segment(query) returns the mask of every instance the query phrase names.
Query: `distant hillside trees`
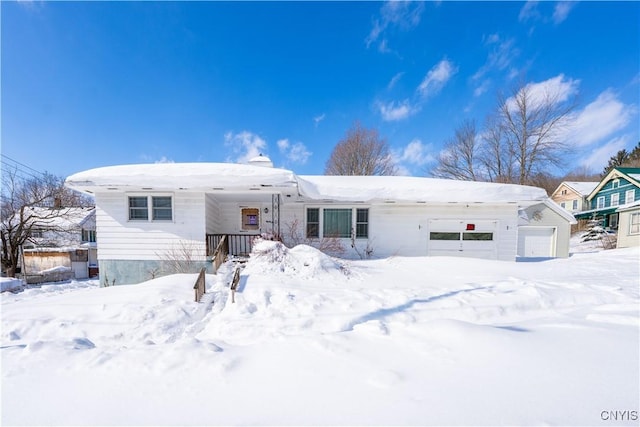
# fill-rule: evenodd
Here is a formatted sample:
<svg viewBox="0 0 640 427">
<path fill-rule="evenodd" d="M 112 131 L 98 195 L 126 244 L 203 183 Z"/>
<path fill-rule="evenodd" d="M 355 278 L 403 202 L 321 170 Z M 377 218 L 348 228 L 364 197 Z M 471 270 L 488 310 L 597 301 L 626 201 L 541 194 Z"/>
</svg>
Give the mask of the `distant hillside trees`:
<svg viewBox="0 0 640 427">
<path fill-rule="evenodd" d="M 496 107 L 485 123 L 484 129 L 479 132 L 473 122 L 466 121 L 456 128 L 454 136 L 446 145 L 431 173 L 434 176 L 443 178 L 510 183 L 525 185 L 531 185 L 537 176 L 553 166 L 560 165 L 568 148 L 563 138 L 572 112 L 575 107 L 575 99 L 567 96 L 566 91 L 556 90 L 551 85 L 545 86 L 522 84 L 513 89 L 508 97 L 500 95 Z"/>
<path fill-rule="evenodd" d="M 387 141 L 381 137 L 376 129 L 368 129 L 362 126 L 359 122 L 355 122 L 353 126 L 347 131 L 346 135 L 334 148 L 329 159 L 326 164 L 325 175 L 394 175 L 398 172 L 391 154 Z"/>
<path fill-rule="evenodd" d="M 2 269 L 10 278 L 15 275 L 19 262 L 20 253 L 22 246 L 33 238 L 35 231 L 50 226 L 54 219 L 68 214 L 68 210 L 63 207 L 93 205 L 93 200 L 64 187 L 64 180 L 51 174 L 35 175 L 25 178 L 20 176 L 15 169 L 5 167 L 2 171 L 2 187 L 0 200 L 1 220 L 0 228 Z M 31 209 L 37 207 L 46 207 L 52 209 Z"/>
<path fill-rule="evenodd" d="M 601 175 L 601 178 L 604 178 L 613 168 L 618 167 L 640 167 L 640 143 L 639 141 L 635 148 L 629 152 L 625 149 L 619 151 L 614 155 L 610 158 Z"/>
</svg>

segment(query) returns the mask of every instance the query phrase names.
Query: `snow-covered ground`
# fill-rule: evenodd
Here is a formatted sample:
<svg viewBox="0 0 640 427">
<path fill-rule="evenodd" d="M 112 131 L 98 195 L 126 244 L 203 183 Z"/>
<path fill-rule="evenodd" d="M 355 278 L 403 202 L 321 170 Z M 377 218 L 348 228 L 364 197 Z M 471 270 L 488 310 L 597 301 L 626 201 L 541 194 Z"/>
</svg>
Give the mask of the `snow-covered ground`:
<svg viewBox="0 0 640 427">
<path fill-rule="evenodd" d="M 42 286 L 1 295 L 2 425 L 520 425 L 638 425 L 640 338 L 640 248 L 603 251 L 583 246 L 569 258 L 534 262 L 512 262 L 440 257 L 391 258 L 378 260 L 336 261 L 304 245 L 290 250 L 264 241 L 243 270 L 235 304 L 231 303 L 228 287 L 233 267 L 226 263 L 217 276 L 207 276 L 207 293 L 200 304 L 192 302 L 195 275 L 175 275 L 132 286 L 100 288 L 96 280 Z"/>
</svg>

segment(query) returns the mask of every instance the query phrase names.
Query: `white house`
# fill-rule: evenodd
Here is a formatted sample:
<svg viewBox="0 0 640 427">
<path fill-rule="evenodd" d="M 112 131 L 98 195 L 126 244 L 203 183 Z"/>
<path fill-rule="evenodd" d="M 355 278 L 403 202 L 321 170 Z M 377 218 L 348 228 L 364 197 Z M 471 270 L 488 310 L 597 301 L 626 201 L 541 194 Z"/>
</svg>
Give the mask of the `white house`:
<svg viewBox="0 0 640 427">
<path fill-rule="evenodd" d="M 622 248 L 636 246 L 640 246 L 640 201 L 636 201 L 631 203 L 620 206 L 616 211 L 619 215 L 618 223 L 617 242 L 617 247 Z"/>
<path fill-rule="evenodd" d="M 62 280 L 71 278 L 82 279 L 98 275 L 95 208 L 91 207 L 50 208 L 40 207 L 34 207 L 32 217 L 37 218 L 36 224 L 32 227 L 29 239 L 22 247 L 23 255 L 23 274 L 29 283 L 34 283 L 43 281 Z M 58 214 L 51 214 L 52 210 L 62 211 Z"/>
<path fill-rule="evenodd" d="M 288 245 L 302 242 L 333 249 L 346 248 L 345 257 L 372 256 L 463 256 L 514 261 L 518 257 L 567 257 L 569 252 L 570 225 L 575 219 L 549 199 L 543 189 L 518 185 L 455 181 L 415 177 L 343 176 L 298 176 L 291 171 L 269 167 L 270 163 L 259 157 L 254 164 L 180 163 L 112 166 L 81 172 L 66 179 L 66 186 L 95 196 L 97 231 L 100 236 L 99 267 L 108 282 L 117 284 L 136 283 L 159 273 L 166 259 L 188 252 L 191 260 L 210 269 L 215 247 L 223 236 L 228 236 L 230 253 L 249 253 L 252 237 L 265 233 L 278 236 Z"/>
</svg>

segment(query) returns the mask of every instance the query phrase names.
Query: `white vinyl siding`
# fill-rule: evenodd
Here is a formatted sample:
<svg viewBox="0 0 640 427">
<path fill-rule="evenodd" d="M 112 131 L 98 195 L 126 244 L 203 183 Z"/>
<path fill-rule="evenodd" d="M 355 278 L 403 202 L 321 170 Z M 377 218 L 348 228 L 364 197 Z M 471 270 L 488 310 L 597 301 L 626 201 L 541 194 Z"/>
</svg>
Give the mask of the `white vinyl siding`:
<svg viewBox="0 0 640 427">
<path fill-rule="evenodd" d="M 205 259 L 205 213 L 204 194 L 195 192 L 176 193 L 172 198 L 173 209 L 181 214 L 173 221 L 128 221 L 129 215 L 128 198 L 121 192 L 105 192 L 95 194 L 96 206 L 96 220 L 97 225 L 96 234 L 100 236 L 98 255 L 98 260 L 156 260 L 161 258 L 164 254 L 185 244 L 192 248 L 194 259 Z"/>
</svg>

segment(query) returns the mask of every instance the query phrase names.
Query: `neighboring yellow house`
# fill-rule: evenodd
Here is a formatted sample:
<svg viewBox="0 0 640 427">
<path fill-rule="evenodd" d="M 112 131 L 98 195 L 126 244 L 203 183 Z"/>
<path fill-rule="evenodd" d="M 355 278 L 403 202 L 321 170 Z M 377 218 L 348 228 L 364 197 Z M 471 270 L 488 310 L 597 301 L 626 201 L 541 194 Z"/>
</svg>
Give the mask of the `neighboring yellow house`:
<svg viewBox="0 0 640 427">
<path fill-rule="evenodd" d="M 590 193 L 595 189 L 599 182 L 572 182 L 566 181 L 561 183 L 551 195 L 551 199 L 563 208 L 571 213 L 575 213 L 590 209 L 589 202 L 586 200 Z"/>
<path fill-rule="evenodd" d="M 622 206 L 615 211 L 619 214 L 617 240 L 617 247 L 622 248 L 636 246 L 640 246 L 640 201 L 635 201 L 637 202 Z"/>
</svg>

